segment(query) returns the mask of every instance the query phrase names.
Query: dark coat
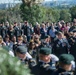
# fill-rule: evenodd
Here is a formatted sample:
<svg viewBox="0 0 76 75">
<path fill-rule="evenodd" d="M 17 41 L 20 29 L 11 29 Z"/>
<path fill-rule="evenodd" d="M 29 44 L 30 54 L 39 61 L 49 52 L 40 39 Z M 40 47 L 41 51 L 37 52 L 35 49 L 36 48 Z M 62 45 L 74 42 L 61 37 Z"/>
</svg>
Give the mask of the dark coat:
<svg viewBox="0 0 76 75">
<path fill-rule="evenodd" d="M 74 31 L 72 30 L 76 29 L 76 26 L 72 26 L 69 30 L 69 32 Z"/>
<path fill-rule="evenodd" d="M 52 75 L 74 75 L 72 71 L 67 71 L 63 69 L 59 68 L 59 69 L 55 71 Z"/>
<path fill-rule="evenodd" d="M 4 37 L 5 39 L 6 33 L 7 35 L 7 30 L 5 26 L 1 26 L 0 29 L 0 33 L 3 39 Z"/>
<path fill-rule="evenodd" d="M 23 24 L 23 27 L 22 27 L 24 35 L 29 36 L 31 35 L 31 28 L 28 26 L 24 26 Z"/>
<path fill-rule="evenodd" d="M 63 39 L 63 43 L 60 42 L 58 38 L 57 40 L 54 41 L 53 47 L 53 51 L 55 55 L 59 57 L 61 54 L 65 54 L 68 53 L 69 45 L 65 40 L 66 39 Z M 65 47 L 64 45 L 65 43 Z"/>
<path fill-rule="evenodd" d="M 19 36 L 22 35 L 23 32 L 22 31 L 19 27 L 14 27 L 15 33 L 14 33 L 17 38 Z"/>
<path fill-rule="evenodd" d="M 31 73 L 35 75 L 51 75 L 54 71 L 55 70 L 50 67 L 52 66 L 43 67 L 46 66 L 42 64 L 44 63 L 40 62 L 35 66 L 33 67 Z"/>
<path fill-rule="evenodd" d="M 71 38 L 75 41 L 74 42 L 71 40 L 70 39 L 71 44 L 69 45 L 71 45 L 70 52 L 75 58 L 75 62 L 76 60 L 76 38 Z"/>
<path fill-rule="evenodd" d="M 12 40 L 12 38 L 14 35 L 15 31 L 13 30 L 8 30 L 8 35 L 10 36 L 10 40 Z"/>
<path fill-rule="evenodd" d="M 42 27 L 40 30 L 41 35 L 41 39 L 44 39 L 46 35 L 46 33 Z"/>
</svg>

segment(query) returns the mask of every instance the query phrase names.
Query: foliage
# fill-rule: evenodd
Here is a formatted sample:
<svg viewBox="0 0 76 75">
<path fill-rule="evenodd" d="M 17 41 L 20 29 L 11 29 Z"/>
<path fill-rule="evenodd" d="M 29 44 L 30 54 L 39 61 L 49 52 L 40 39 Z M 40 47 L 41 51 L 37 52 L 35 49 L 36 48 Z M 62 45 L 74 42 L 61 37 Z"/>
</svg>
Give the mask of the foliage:
<svg viewBox="0 0 76 75">
<path fill-rule="evenodd" d="M 0 10 L 0 22 L 4 22 L 6 18 L 5 15 L 5 10 Z"/>
<path fill-rule="evenodd" d="M 20 61 L 19 61 L 14 57 L 9 56 L 7 52 L 8 51 L 6 51 L 2 48 L 0 48 L 0 75 L 30 75 L 29 69 L 25 66 L 21 65 Z"/>
<path fill-rule="evenodd" d="M 21 18 L 22 16 L 23 20 L 26 20 L 32 23 L 33 25 L 36 21 L 40 22 L 42 17 L 42 13 L 43 14 L 41 10 L 41 7 L 35 2 L 38 0 L 22 0 L 23 2 L 20 7 L 21 11 Z"/>
<path fill-rule="evenodd" d="M 76 6 L 74 6 L 70 8 L 70 12 L 72 16 L 72 21 L 75 17 L 76 19 Z"/>
<path fill-rule="evenodd" d="M 36 22 L 42 23 L 41 22 L 45 21 L 48 22 L 46 21 L 51 22 L 56 22 L 60 20 L 65 20 L 67 22 L 68 21 L 72 21 L 75 17 L 76 19 L 76 6 L 72 7 L 67 9 L 68 8 L 56 8 L 58 7 L 52 8 L 46 7 L 41 5 L 40 2 L 44 0 L 21 0 L 24 2 L 21 4 L 17 4 L 15 7 L 6 9 L 4 10 L 0 10 L 0 21 L 4 22 L 7 21 L 8 21 L 13 24 L 13 22 L 16 22 L 14 21 L 18 22 L 22 22 L 26 20 L 34 25 L 35 25 Z"/>
<path fill-rule="evenodd" d="M 60 10 L 56 9 L 52 9 L 52 15 L 54 19 L 53 23 L 54 22 L 55 22 L 59 21 L 60 15 Z"/>
<path fill-rule="evenodd" d="M 30 8 L 26 5 L 22 4 L 21 7 L 21 11 L 22 11 L 21 15 L 24 21 L 25 20 L 26 20 L 32 23 L 33 25 L 34 21 L 35 23 L 37 19 L 37 22 L 39 18 L 40 20 L 41 14 L 40 16 L 40 11 L 39 6 L 35 5 L 34 5 L 31 7 Z"/>
<path fill-rule="evenodd" d="M 68 9 L 66 10 L 67 9 L 62 9 L 60 12 L 60 20 L 69 21 L 71 21 L 71 17 L 72 18 L 70 13 Z"/>
<path fill-rule="evenodd" d="M 20 6 L 19 8 L 20 5 L 19 4 L 15 6 L 16 7 L 6 9 L 4 10 L 0 10 L 0 21 L 2 22 L 9 21 L 11 25 L 12 24 L 14 23 L 12 22 L 22 22 L 22 18 L 20 16 L 21 12 L 20 11 Z"/>
<path fill-rule="evenodd" d="M 24 2 L 22 3 L 20 8 L 22 13 L 21 14 L 21 18 L 22 16 L 23 20 L 26 20 L 32 23 L 33 25 L 36 21 L 40 22 L 45 21 L 52 22 L 56 22 L 60 20 L 71 21 L 71 15 L 69 11 L 67 10 L 69 9 L 62 9 L 64 10 L 60 9 L 61 10 L 54 8 L 48 8 L 41 6 L 40 5 L 35 3 L 36 2 L 33 2 L 37 0 L 32 0 L 26 1 L 28 0 L 21 0 Z"/>
</svg>

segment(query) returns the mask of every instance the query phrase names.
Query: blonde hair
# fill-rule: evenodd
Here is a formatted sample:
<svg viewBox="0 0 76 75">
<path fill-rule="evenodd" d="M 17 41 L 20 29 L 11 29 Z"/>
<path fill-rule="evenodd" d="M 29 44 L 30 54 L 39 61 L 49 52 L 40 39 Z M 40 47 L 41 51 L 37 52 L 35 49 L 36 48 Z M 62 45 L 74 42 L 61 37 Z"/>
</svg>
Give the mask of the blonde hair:
<svg viewBox="0 0 76 75">
<path fill-rule="evenodd" d="M 0 36 L 0 43 L 4 42 L 3 41 L 3 39 L 1 35 Z"/>
<path fill-rule="evenodd" d="M 18 36 L 18 40 L 23 40 L 23 37 L 22 36 Z"/>
</svg>

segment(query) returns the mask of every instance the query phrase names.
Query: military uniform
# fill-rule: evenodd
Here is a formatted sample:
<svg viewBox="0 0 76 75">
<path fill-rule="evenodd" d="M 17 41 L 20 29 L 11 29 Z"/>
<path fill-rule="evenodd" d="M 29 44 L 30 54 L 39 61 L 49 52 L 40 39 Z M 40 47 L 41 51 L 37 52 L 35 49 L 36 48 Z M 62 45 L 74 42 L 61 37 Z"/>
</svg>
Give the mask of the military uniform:
<svg viewBox="0 0 76 75">
<path fill-rule="evenodd" d="M 62 54 L 59 59 L 59 63 L 65 64 L 64 67 L 66 65 L 70 65 L 71 63 L 74 59 L 74 57 L 70 54 Z M 65 70 L 63 67 L 59 66 L 59 68 L 51 75 L 74 75 L 74 73 L 71 67 L 71 70 Z M 59 64 L 59 65 L 60 65 L 61 64 Z"/>
<path fill-rule="evenodd" d="M 39 59 L 39 61 L 37 65 L 33 67 L 31 73 L 35 75 L 48 75 L 52 74 L 55 69 L 56 69 L 55 64 L 50 58 L 50 62 L 47 63 L 42 60 Z M 47 55 L 51 54 L 51 49 L 49 48 L 44 47 L 46 48 L 41 48 L 39 52 L 41 54 Z"/>
<path fill-rule="evenodd" d="M 17 46 L 16 51 L 14 52 L 18 53 L 17 52 L 24 55 L 25 53 L 25 56 L 24 57 L 26 56 L 26 58 L 20 58 L 22 57 L 16 55 L 16 57 L 18 57 L 21 61 L 21 63 L 29 66 L 29 68 L 31 68 L 36 65 L 35 60 L 34 60 L 31 58 L 27 56 L 27 48 L 26 48 L 23 46 Z"/>
<path fill-rule="evenodd" d="M 61 54 L 67 53 L 68 55 L 68 51 L 70 46 L 67 40 L 68 39 L 63 39 L 65 38 L 58 40 L 60 39 L 57 39 L 55 40 L 53 46 L 53 51 L 55 55 L 59 57 Z"/>
<path fill-rule="evenodd" d="M 75 62 L 76 60 L 76 38 L 75 37 L 71 37 L 70 40 L 70 45 L 71 45 L 70 49 L 70 53 L 75 57 Z"/>
<path fill-rule="evenodd" d="M 73 75 L 75 74 L 71 71 L 67 71 L 61 68 L 60 68 L 53 74 L 51 75 Z"/>
</svg>

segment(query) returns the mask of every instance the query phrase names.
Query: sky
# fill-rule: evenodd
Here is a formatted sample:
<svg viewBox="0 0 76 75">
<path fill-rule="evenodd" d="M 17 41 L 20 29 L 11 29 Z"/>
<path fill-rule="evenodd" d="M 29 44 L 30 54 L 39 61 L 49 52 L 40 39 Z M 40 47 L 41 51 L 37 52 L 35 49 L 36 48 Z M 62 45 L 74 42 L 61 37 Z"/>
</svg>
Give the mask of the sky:
<svg viewBox="0 0 76 75">
<path fill-rule="evenodd" d="M 17 0 L 0 0 L 0 3 L 12 3 L 17 2 Z"/>
<path fill-rule="evenodd" d="M 0 0 L 0 3 L 13 3 L 14 1 L 17 2 L 17 0 Z M 51 0 L 44 0 L 47 1 L 53 1 Z"/>
</svg>

